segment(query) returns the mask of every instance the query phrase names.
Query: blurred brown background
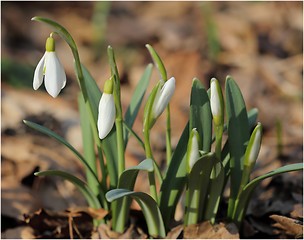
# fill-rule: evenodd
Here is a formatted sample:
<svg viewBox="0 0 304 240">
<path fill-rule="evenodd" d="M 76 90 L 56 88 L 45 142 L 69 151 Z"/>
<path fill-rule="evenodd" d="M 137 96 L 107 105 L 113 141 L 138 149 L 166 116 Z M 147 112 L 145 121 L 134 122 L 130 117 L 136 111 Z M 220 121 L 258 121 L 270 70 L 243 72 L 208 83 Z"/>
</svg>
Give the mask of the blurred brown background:
<svg viewBox="0 0 304 240">
<path fill-rule="evenodd" d="M 176 91 L 172 100 L 172 145 L 176 145 L 182 130 L 188 119 L 189 101 L 192 78 L 197 76 L 208 89 L 210 79 L 215 76 L 223 85 L 228 74 L 234 78 L 242 90 L 248 109 L 255 107 L 259 109 L 259 120 L 264 126 L 263 146 L 254 176 L 271 170 L 284 164 L 302 161 L 303 135 L 303 2 L 1 2 L 1 42 L 2 46 L 1 63 L 1 81 L 2 189 L 2 229 L 9 230 L 19 225 L 23 218 L 22 214 L 34 211 L 41 207 L 57 210 L 85 203 L 74 188 L 67 183 L 51 178 L 40 180 L 33 178 L 32 173 L 37 170 L 56 169 L 65 170 L 83 176 L 82 168 L 72 154 L 54 141 L 28 129 L 22 124 L 22 119 L 29 119 L 44 125 L 59 133 L 80 151 L 82 151 L 77 104 L 78 85 L 74 74 L 72 55 L 66 43 L 56 36 L 56 51 L 67 72 L 67 85 L 57 99 L 53 99 L 42 89 L 36 92 L 31 88 L 34 69 L 44 52 L 45 41 L 52 30 L 47 26 L 30 20 L 34 16 L 42 16 L 55 20 L 67 28 L 78 46 L 82 63 L 88 68 L 100 87 L 109 76 L 106 48 L 109 44 L 114 48 L 122 85 L 122 102 L 125 110 L 146 65 L 152 61 L 144 44 L 149 43 L 157 50 L 167 68 L 168 76 L 176 77 Z M 152 142 L 157 161 L 161 164 L 164 159 L 164 118 L 162 117 L 152 132 Z M 131 139 L 127 150 L 127 166 L 134 165 L 144 158 L 144 154 L 134 139 Z M 294 178 L 282 177 L 296 197 L 290 208 L 297 202 L 301 202 L 302 186 L 301 177 L 298 173 Z M 133 129 L 141 136 L 143 107 Z M 158 80 L 158 72 L 154 69 L 149 88 L 149 91 Z M 282 129 L 282 144 L 278 140 L 278 129 Z M 269 194 L 265 194 L 264 199 L 270 199 L 274 194 L 273 190 Z M 269 187 L 270 180 L 262 186 Z M 288 214 L 289 208 L 282 214 Z"/>
</svg>

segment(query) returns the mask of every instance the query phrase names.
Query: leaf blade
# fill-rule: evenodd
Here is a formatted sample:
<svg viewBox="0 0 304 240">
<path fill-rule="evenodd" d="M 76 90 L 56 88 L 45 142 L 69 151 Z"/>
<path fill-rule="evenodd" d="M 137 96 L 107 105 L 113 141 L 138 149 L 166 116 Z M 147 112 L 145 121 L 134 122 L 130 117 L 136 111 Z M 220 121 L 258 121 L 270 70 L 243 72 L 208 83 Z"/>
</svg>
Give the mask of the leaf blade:
<svg viewBox="0 0 304 240">
<path fill-rule="evenodd" d="M 69 181 L 75 185 L 83 195 L 86 199 L 90 207 L 97 209 L 101 208 L 101 206 L 98 200 L 92 191 L 87 184 L 78 178 L 66 172 L 57 170 L 46 170 L 48 171 L 43 171 L 34 173 L 35 176 L 59 176 Z"/>
<path fill-rule="evenodd" d="M 150 236 L 155 237 L 160 237 L 164 238 L 166 234 L 163 221 L 162 216 L 157 204 L 153 198 L 149 195 L 145 193 L 141 192 L 135 192 L 124 189 L 115 189 L 110 191 L 106 193 L 106 198 L 111 202 L 120 198 L 125 197 L 130 197 L 137 201 L 141 208 L 145 217 L 147 223 L 148 229 Z"/>
</svg>

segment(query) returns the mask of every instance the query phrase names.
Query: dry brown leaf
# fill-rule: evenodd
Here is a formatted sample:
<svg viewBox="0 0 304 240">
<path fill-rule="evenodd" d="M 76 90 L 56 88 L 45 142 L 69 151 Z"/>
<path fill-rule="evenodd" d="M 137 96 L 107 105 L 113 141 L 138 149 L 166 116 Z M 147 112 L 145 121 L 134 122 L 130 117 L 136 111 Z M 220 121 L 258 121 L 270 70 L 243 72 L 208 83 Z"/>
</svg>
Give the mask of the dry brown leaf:
<svg viewBox="0 0 304 240">
<path fill-rule="evenodd" d="M 213 225 L 208 221 L 206 221 L 199 224 L 197 224 L 191 225 L 184 228 L 184 238 L 187 239 L 196 239 L 200 238 L 207 239 L 239 239 L 239 235 L 238 230 L 235 224 L 231 223 L 227 224 L 221 223 Z"/>
<path fill-rule="evenodd" d="M 294 219 L 283 216 L 277 215 L 271 215 L 270 218 L 277 222 L 272 225 L 285 233 L 287 235 L 289 235 L 298 238 L 302 236 L 303 236 L 303 225 L 298 221 Z"/>
<path fill-rule="evenodd" d="M 184 227 L 183 223 L 182 225 L 179 225 L 175 227 L 167 234 L 166 238 L 169 239 L 177 239 L 181 234 L 184 228 Z"/>
<path fill-rule="evenodd" d="M 92 238 L 107 239 L 145 239 L 148 237 L 141 229 L 136 227 L 132 224 L 128 227 L 124 233 L 120 233 L 113 231 L 112 231 L 110 226 L 105 224 L 101 224 L 98 228 L 97 230 L 98 231 L 93 233 Z"/>
<path fill-rule="evenodd" d="M 23 226 L 15 228 L 9 229 L 8 229 L 2 233 L 1 234 L 1 238 L 4 239 L 34 239 L 35 237 L 33 231 L 34 230 L 30 227 L 26 227 Z"/>
<path fill-rule="evenodd" d="M 93 224 L 92 217 L 86 212 L 82 211 L 76 212 L 78 211 L 69 212 L 71 211 L 52 211 L 44 209 L 41 209 L 30 215 L 24 215 L 24 221 L 31 227 L 35 230 L 35 234 L 37 238 L 72 238 L 76 236 L 80 238 L 86 238 L 90 237 L 93 229 Z"/>
<path fill-rule="evenodd" d="M 293 211 L 290 213 L 291 217 L 296 219 L 299 218 L 299 219 L 302 218 L 303 220 L 303 204 L 299 203 L 300 204 L 295 204 L 294 207 Z"/>
</svg>

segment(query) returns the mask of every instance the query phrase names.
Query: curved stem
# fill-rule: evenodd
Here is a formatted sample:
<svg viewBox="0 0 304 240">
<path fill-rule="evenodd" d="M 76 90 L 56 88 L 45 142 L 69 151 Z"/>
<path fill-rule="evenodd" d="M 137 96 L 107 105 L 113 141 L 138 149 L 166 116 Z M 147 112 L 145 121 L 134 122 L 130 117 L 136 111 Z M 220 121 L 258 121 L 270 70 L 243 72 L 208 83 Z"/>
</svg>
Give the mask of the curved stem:
<svg viewBox="0 0 304 240">
<path fill-rule="evenodd" d="M 172 154 L 171 141 L 171 125 L 170 108 L 169 103 L 166 109 L 166 114 L 167 112 L 166 118 L 167 116 L 166 123 L 166 155 L 167 165 L 168 167 L 171 159 Z"/>
<path fill-rule="evenodd" d="M 144 141 L 146 156 L 146 158 L 150 158 L 153 159 L 154 165 L 154 169 L 153 171 L 148 173 L 149 180 L 150 184 L 150 191 L 151 195 L 154 199 L 157 203 L 158 202 L 158 198 L 156 189 L 155 176 L 154 177 L 155 169 L 155 164 L 156 166 L 152 153 L 152 151 L 150 143 L 150 130 L 148 124 L 147 124 L 144 129 Z"/>
</svg>

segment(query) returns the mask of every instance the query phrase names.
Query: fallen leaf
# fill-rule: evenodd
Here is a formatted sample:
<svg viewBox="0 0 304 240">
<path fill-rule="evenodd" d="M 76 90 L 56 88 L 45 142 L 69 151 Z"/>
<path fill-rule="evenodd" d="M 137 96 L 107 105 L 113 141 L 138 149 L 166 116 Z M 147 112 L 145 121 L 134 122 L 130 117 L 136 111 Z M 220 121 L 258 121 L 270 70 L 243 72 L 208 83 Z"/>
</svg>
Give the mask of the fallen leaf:
<svg viewBox="0 0 304 240">
<path fill-rule="evenodd" d="M 34 229 L 35 234 L 37 238 L 72 238 L 75 236 L 79 238 L 86 238 L 90 237 L 93 229 L 93 221 L 92 217 L 87 213 L 83 211 L 52 211 L 44 209 L 40 209 L 32 214 L 27 215 L 26 213 L 24 216 L 24 220 L 28 225 Z"/>
<path fill-rule="evenodd" d="M 288 217 L 277 215 L 272 215 L 269 217 L 277 223 L 271 224 L 275 227 L 279 229 L 285 233 L 287 235 L 292 236 L 296 238 L 302 238 L 303 236 L 303 223 L 299 221 Z"/>
<path fill-rule="evenodd" d="M 102 224 L 98 227 L 98 228 L 96 232 L 93 233 L 92 238 L 107 239 L 147 239 L 148 236 L 139 228 L 138 228 L 134 226 L 136 225 L 132 224 L 126 229 L 124 233 L 120 233 L 116 232 L 111 229 L 110 225 Z"/>
<path fill-rule="evenodd" d="M 179 238 L 179 237 L 183 231 L 184 227 L 184 225 L 182 224 L 180 225 L 179 225 L 175 227 L 169 232 L 168 233 L 166 237 L 168 239 L 175 239 Z"/>
<path fill-rule="evenodd" d="M 293 211 L 290 213 L 291 217 L 296 219 L 299 218 L 299 219 L 302 218 L 303 220 L 303 204 L 299 203 L 300 204 L 295 204 L 294 207 Z"/>
<path fill-rule="evenodd" d="M 2 233 L 1 234 L 1 238 L 4 239 L 34 239 L 35 237 L 32 228 L 27 226 L 25 227 L 23 226 L 15 228 L 9 229 L 8 229 Z"/>
<path fill-rule="evenodd" d="M 201 238 L 210 239 L 239 239 L 239 235 L 238 230 L 235 224 L 231 223 L 227 224 L 221 222 L 221 223 L 213 225 L 208 221 L 206 221 L 199 224 L 190 225 L 184 228 L 184 238 L 187 239 L 197 239 Z"/>
</svg>

